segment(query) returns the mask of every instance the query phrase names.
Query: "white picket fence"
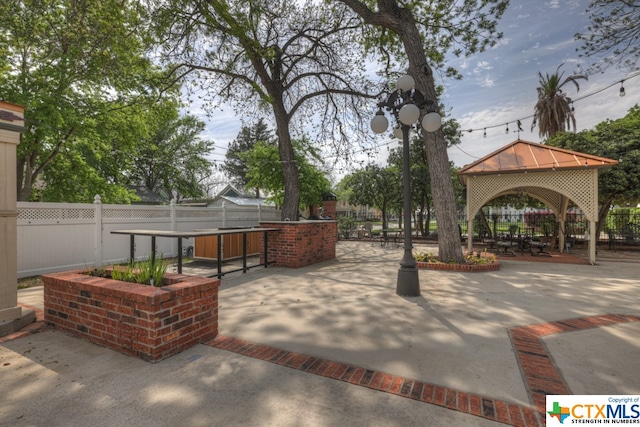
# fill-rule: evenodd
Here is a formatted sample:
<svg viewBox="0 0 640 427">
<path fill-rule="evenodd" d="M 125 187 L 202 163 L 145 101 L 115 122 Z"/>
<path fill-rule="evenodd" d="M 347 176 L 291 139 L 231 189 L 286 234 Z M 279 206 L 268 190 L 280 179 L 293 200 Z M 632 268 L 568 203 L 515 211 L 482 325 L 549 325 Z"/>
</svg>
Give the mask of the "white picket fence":
<svg viewBox="0 0 640 427">
<path fill-rule="evenodd" d="M 280 211 L 272 207 L 240 207 L 234 206 L 212 207 L 153 206 L 139 205 L 103 205 L 97 195 L 94 204 L 44 203 L 18 202 L 18 214 L 17 224 L 18 278 L 29 277 L 52 272 L 103 265 L 125 261 L 129 258 L 129 236 L 110 234 L 114 230 L 141 229 L 180 231 L 234 227 L 258 226 L 259 221 L 280 220 Z M 168 257 L 177 256 L 177 239 L 157 238 L 157 251 Z M 136 248 L 135 259 L 146 259 L 150 253 L 150 237 L 137 236 L 135 240 Z M 193 239 L 183 239 L 183 249 L 193 245 Z"/>
</svg>

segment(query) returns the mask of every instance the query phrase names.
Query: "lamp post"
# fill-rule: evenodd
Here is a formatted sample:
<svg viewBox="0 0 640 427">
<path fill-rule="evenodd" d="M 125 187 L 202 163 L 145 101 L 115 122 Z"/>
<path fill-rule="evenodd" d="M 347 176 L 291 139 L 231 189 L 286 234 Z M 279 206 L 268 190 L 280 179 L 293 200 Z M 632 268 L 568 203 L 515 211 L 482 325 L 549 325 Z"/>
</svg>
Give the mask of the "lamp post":
<svg viewBox="0 0 640 427">
<path fill-rule="evenodd" d="M 404 254 L 398 272 L 396 294 L 403 296 L 420 296 L 419 276 L 416 262 L 412 252 L 411 207 L 410 162 L 409 132 L 412 126 L 418 121 L 422 107 L 428 109 L 422 120 L 422 127 L 429 132 L 434 132 L 441 128 L 441 117 L 435 110 L 433 100 L 425 100 L 425 96 L 415 88 L 415 81 L 410 75 L 404 75 L 398 79 L 395 91 L 390 94 L 387 100 L 378 103 L 378 111 L 371 121 L 371 129 L 376 133 L 380 134 L 386 132 L 389 123 L 383 110 L 388 110 L 398 123 L 399 127 L 394 129 L 394 136 L 402 138 L 403 148 L 403 165 L 404 231 Z"/>
</svg>

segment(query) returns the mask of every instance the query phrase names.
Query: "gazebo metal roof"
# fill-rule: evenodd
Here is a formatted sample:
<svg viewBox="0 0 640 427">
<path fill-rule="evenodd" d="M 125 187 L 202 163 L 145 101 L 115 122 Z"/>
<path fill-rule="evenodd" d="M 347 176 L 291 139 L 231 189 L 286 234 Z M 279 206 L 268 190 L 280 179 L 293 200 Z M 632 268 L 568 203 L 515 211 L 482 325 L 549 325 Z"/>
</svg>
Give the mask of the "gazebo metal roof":
<svg viewBox="0 0 640 427">
<path fill-rule="evenodd" d="M 612 166 L 618 163 L 617 161 L 601 157 L 518 139 L 512 143 L 505 146 L 460 169 L 458 175 L 479 174 L 512 173 L 528 171 L 547 171 L 592 168 L 600 168 Z"/>
</svg>

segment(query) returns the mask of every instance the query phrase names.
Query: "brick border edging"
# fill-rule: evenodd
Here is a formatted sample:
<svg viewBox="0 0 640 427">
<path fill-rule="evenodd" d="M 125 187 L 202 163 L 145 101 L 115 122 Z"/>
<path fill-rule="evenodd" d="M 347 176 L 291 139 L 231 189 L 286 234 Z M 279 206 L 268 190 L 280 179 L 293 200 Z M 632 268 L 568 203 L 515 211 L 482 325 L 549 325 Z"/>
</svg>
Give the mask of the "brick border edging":
<svg viewBox="0 0 640 427">
<path fill-rule="evenodd" d="M 442 271 L 467 272 L 482 272 L 497 271 L 500 269 L 500 265 L 498 261 L 493 262 L 495 263 L 487 264 L 449 264 L 445 263 L 423 262 L 417 262 L 417 268 Z"/>
<path fill-rule="evenodd" d="M 450 388 L 335 361 L 281 349 L 236 338 L 218 335 L 216 338 L 202 344 L 282 366 L 359 386 L 442 407 L 514 426 L 538 426 L 539 424 L 534 411 L 530 407 L 491 398 Z"/>
<path fill-rule="evenodd" d="M 602 326 L 608 326 L 631 322 L 640 322 L 640 316 L 617 314 L 607 314 L 601 315 L 589 316 L 509 328 L 509 334 L 531 403 L 543 422 L 546 418 L 546 395 L 566 394 L 572 394 L 569 388 L 549 354 L 541 338 L 547 336 L 568 332 L 592 329 Z"/>
</svg>

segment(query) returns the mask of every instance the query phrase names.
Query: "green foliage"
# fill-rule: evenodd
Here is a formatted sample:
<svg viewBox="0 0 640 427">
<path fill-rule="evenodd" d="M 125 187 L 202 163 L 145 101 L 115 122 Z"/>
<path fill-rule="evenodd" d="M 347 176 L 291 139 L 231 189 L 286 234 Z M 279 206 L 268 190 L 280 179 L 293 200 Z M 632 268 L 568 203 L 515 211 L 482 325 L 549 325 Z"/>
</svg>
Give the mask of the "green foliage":
<svg viewBox="0 0 640 427">
<path fill-rule="evenodd" d="M 561 133 L 546 142 L 550 145 L 620 161 L 617 165 L 599 171 L 599 202 L 607 208 L 613 204 L 628 206 L 634 205 L 640 202 L 640 108 L 636 105 L 630 109 L 625 117 L 615 120 L 607 120 L 598 124 L 594 129 L 575 133 Z"/>
<path fill-rule="evenodd" d="M 345 238 L 349 238 L 356 229 L 357 228 L 357 224 L 355 220 L 352 216 L 342 216 L 338 218 L 338 230 L 340 235 Z"/>
<path fill-rule="evenodd" d="M 475 264 L 479 265 L 488 264 L 492 264 L 496 262 L 498 258 L 493 254 L 485 251 L 483 252 L 477 252 L 477 254 L 471 253 L 465 255 L 465 262 L 468 264 Z M 439 259 L 438 256 L 430 252 L 420 252 L 414 254 L 414 258 L 415 258 L 417 262 L 440 263 L 445 263 Z"/>
<path fill-rule="evenodd" d="M 194 116 L 189 115 L 180 117 L 174 106 L 169 104 L 155 108 L 149 116 L 150 135 L 137 146 L 133 154 L 133 168 L 129 177 L 130 182 L 141 184 L 151 191 L 166 195 L 179 201 L 183 198 L 199 198 L 207 195 L 203 183 L 211 175 L 212 165 L 207 158 L 214 146 L 213 141 L 201 139 L 199 135 L 205 130 L 205 123 Z"/>
<path fill-rule="evenodd" d="M 438 256 L 431 252 L 419 252 L 414 254 L 414 257 L 417 262 L 426 262 L 435 263 L 439 262 Z"/>
<path fill-rule="evenodd" d="M 402 196 L 403 198 L 401 175 L 400 171 L 395 167 L 382 168 L 373 164 L 369 164 L 363 169 L 357 171 L 345 177 L 340 184 L 341 188 L 350 188 L 350 196 L 348 200 L 350 204 L 355 205 L 369 206 L 380 209 L 382 214 L 382 229 L 388 229 L 387 214 L 394 208 L 402 204 Z"/>
<path fill-rule="evenodd" d="M 566 129 L 569 130 L 572 125 L 575 131 L 576 123 L 575 117 L 571 110 L 571 100 L 562 89 L 569 82 L 573 83 L 579 92 L 579 85 L 577 80 L 582 79 L 587 79 L 587 75 L 572 75 L 563 79 L 564 72 L 560 72 L 561 64 L 554 73 L 543 76 L 542 73 L 538 72 L 540 85 L 537 89 L 538 95 L 538 99 L 534 109 L 534 117 L 531 129 L 538 125 L 540 137 L 550 137 Z"/>
<path fill-rule="evenodd" d="M 114 185 L 125 187 L 116 174 L 95 173 L 101 178 L 89 177 L 92 160 L 84 157 L 77 144 L 93 145 L 107 167 L 119 164 L 116 158 L 122 159 L 128 148 L 145 130 L 135 106 L 148 104 L 161 98 L 158 85 L 161 73 L 145 55 L 150 41 L 145 20 L 146 9 L 139 2 L 111 0 L 84 2 L 73 0 L 7 0 L 0 3 L 0 70 L 0 98 L 24 106 L 26 131 L 22 136 L 17 155 L 17 179 L 19 200 L 27 200 L 42 196 L 49 200 L 66 195 L 75 198 L 61 186 L 48 194 L 31 194 L 35 184 L 47 180 L 46 173 L 56 167 L 86 169 L 78 172 L 91 180 L 83 187 Z M 60 166 L 54 162 L 58 156 L 68 157 Z M 51 179 L 59 184 L 63 181 L 58 172 Z M 116 198 L 127 198 L 126 193 L 117 193 Z"/>
<path fill-rule="evenodd" d="M 243 154 L 252 150 L 257 142 L 261 142 L 267 145 L 275 145 L 276 143 L 272 131 L 270 131 L 262 118 L 251 127 L 243 126 L 235 140 L 230 143 L 225 156 L 225 161 L 222 168 L 227 174 L 233 183 L 243 189 L 247 188 L 249 181 L 248 173 L 249 169 L 246 160 L 243 159 Z M 259 190 L 256 188 L 256 197 L 259 197 Z"/>
<path fill-rule="evenodd" d="M 138 262 L 133 265 L 129 264 L 126 266 L 113 266 L 111 272 L 111 278 L 115 280 L 123 281 L 155 286 L 158 287 L 163 286 L 163 278 L 168 268 L 168 262 L 162 260 L 162 254 L 159 254 L 154 261 L 151 256 L 146 260 Z"/>
<path fill-rule="evenodd" d="M 247 186 L 264 189 L 272 195 L 268 198 L 277 205 L 282 206 L 285 192 L 284 173 L 277 145 L 262 142 L 257 142 L 251 150 L 241 156 L 248 166 L 247 176 L 249 180 Z M 294 149 L 294 157 L 299 175 L 298 178 L 300 186 L 300 208 L 305 208 L 311 205 L 321 204 L 323 194 L 331 190 L 331 184 L 321 169 L 310 160 L 314 160 L 318 163 L 322 164 L 318 154 L 307 140 L 293 141 Z M 302 153 L 307 153 L 310 159 Z"/>
</svg>

